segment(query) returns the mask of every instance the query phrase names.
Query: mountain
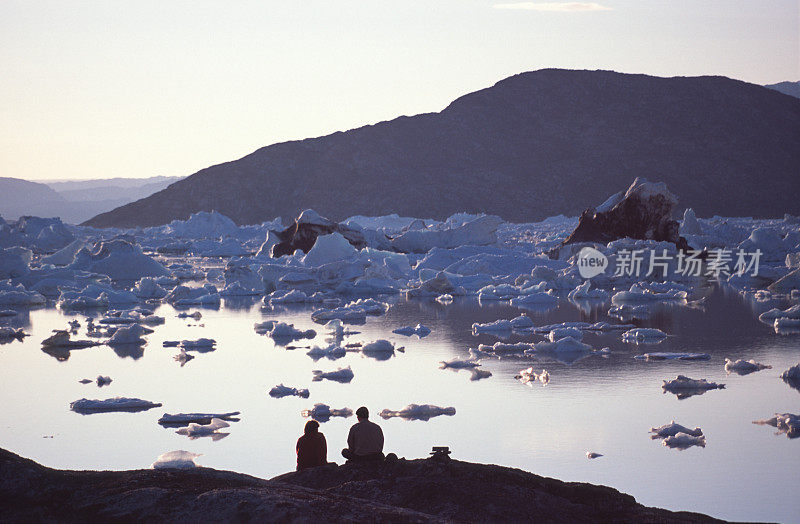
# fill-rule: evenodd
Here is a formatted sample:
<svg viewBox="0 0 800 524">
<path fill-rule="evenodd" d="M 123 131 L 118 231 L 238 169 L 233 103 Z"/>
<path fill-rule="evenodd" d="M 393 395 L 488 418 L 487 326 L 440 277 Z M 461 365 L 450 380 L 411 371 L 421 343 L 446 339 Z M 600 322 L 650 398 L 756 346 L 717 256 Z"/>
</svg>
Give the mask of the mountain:
<svg viewBox="0 0 800 524">
<path fill-rule="evenodd" d="M 65 205 L 65 199 L 47 185 L 14 178 L 0 177 L 0 216 L 6 220 L 15 220 L 23 215 L 33 215 L 50 217 L 58 215 L 53 214 L 53 210 Z"/>
<path fill-rule="evenodd" d="M 23 215 L 29 215 L 49 217 L 57 216 L 67 223 L 80 223 L 96 215 L 148 196 L 167 187 L 171 183 L 183 177 L 166 177 L 160 176 L 148 178 L 121 178 L 66 181 L 47 181 L 40 183 L 11 178 L 0 178 L 0 215 L 7 219 L 15 219 Z"/>
<path fill-rule="evenodd" d="M 257 223 L 277 216 L 292 217 L 306 207 L 337 220 L 356 214 L 373 215 L 396 213 L 407 216 L 442 218 L 459 211 L 493 213 L 513 221 L 530 221 L 561 213 L 574 215 L 622 187 L 627 187 L 636 176 L 663 182 L 679 197 L 681 206 L 693 207 L 699 216 L 720 215 L 781 216 L 785 213 L 800 213 L 800 101 L 760 86 L 722 77 L 684 77 L 666 78 L 610 72 L 549 69 L 515 75 L 485 89 L 462 96 L 440 112 L 404 117 L 322 137 L 274 144 L 234 161 L 206 168 L 149 197 L 95 217 L 85 223 L 96 227 L 157 225 L 188 217 L 192 212 L 217 210 L 240 224 Z"/>
<path fill-rule="evenodd" d="M 796 82 L 785 81 L 778 83 L 764 86 L 768 88 L 791 96 L 796 98 L 800 98 L 800 81 Z"/>
</svg>

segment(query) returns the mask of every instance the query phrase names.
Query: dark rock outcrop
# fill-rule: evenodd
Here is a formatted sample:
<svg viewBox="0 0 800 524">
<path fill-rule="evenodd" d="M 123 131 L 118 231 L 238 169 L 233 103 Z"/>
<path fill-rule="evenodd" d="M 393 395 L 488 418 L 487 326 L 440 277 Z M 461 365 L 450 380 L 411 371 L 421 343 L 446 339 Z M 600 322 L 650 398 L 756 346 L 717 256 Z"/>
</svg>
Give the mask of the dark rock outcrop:
<svg viewBox="0 0 800 524">
<path fill-rule="evenodd" d="M 623 238 L 644 239 L 673 242 L 680 251 L 690 249 L 685 238 L 679 236 L 679 223 L 672 218 L 678 200 L 667 189 L 665 184 L 648 182 L 646 179 L 636 178 L 627 191 L 615 194 L 597 208 L 589 208 L 582 213 L 578 225 L 569 237 L 564 241 L 563 245 L 584 242 L 593 242 L 605 244 L 614 240 Z"/>
<path fill-rule="evenodd" d="M 366 242 L 362 233 L 358 231 L 320 216 L 312 210 L 306 210 L 299 216 L 291 226 L 276 234 L 280 241 L 272 247 L 271 256 L 275 258 L 295 253 L 298 249 L 306 253 L 313 247 L 318 236 L 330 234 L 336 232 L 340 233 L 347 241 L 357 249 L 366 248 Z"/>
<path fill-rule="evenodd" d="M 567 483 L 514 469 L 449 460 L 397 460 L 381 464 L 330 466 L 285 474 L 268 481 L 241 474 L 204 468 L 181 470 L 85 471 L 61 471 L 48 468 L 0 449 L 0 522 L 39 521 L 79 522 L 96 521 L 141 521 L 146 520 L 187 522 L 250 521 L 277 522 L 503 522 L 541 521 L 546 522 L 623 522 L 702 523 L 721 522 L 701 514 L 670 511 L 642 506 L 634 498 L 607 487 L 581 483 Z"/>
<path fill-rule="evenodd" d="M 628 183 L 632 177 L 643 176 L 664 181 L 699 217 L 711 215 L 773 217 L 800 213 L 800 147 L 800 100 L 757 85 L 720 77 L 684 77 L 666 78 L 601 71 L 577 71 L 551 69 L 517 74 L 487 88 L 460 97 L 440 112 L 404 117 L 322 137 L 269 145 L 238 160 L 206 168 L 160 192 L 91 219 L 85 224 L 100 227 L 154 226 L 189 217 L 193 212 L 217 210 L 240 224 L 256 224 L 278 216 L 289 218 L 310 207 L 337 222 L 353 215 L 399 215 L 441 219 L 458 212 L 497 214 L 507 221 L 526 222 L 560 214 L 577 215 L 596 200 L 597 194 Z"/>
</svg>

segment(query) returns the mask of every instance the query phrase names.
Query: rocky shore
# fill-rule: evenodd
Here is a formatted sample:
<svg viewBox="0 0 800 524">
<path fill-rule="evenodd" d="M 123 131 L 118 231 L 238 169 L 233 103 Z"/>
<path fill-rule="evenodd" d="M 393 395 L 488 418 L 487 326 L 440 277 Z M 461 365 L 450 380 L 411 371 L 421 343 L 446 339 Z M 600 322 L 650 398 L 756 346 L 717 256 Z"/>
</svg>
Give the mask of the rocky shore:
<svg viewBox="0 0 800 524">
<path fill-rule="evenodd" d="M 608 487 L 565 482 L 510 468 L 451 460 L 440 461 L 432 459 L 400 460 L 374 465 L 333 465 L 306 471 L 289 473 L 267 480 L 232 472 L 203 468 L 183 470 L 65 471 L 48 468 L 4 450 L 0 450 L 0 521 L 139 521 L 148 519 L 184 522 L 211 521 L 230 521 L 303 522 L 307 521 L 368 522 L 617 522 L 690 523 L 721 522 L 702 514 L 670 511 L 642 506 L 631 496 Z"/>
</svg>

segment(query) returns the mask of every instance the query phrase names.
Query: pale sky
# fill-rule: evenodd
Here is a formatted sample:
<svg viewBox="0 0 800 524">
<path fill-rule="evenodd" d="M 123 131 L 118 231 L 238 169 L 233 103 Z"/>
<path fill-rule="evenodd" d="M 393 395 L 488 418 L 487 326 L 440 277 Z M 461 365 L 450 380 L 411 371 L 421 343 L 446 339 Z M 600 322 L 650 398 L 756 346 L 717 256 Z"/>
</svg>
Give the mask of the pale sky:
<svg viewBox="0 0 800 524">
<path fill-rule="evenodd" d="M 520 72 L 544 68 L 601 69 L 666 76 L 723 75 L 760 84 L 800 79 L 800 0 L 601 0 L 597 2 L 531 2 L 467 0 L 344 1 L 340 0 L 225 1 L 1 0 L 0 17 L 0 176 L 33 180 L 188 175 L 210 165 L 233 160 L 271 143 L 326 134 L 401 116 L 441 110 L 455 98 Z"/>
</svg>

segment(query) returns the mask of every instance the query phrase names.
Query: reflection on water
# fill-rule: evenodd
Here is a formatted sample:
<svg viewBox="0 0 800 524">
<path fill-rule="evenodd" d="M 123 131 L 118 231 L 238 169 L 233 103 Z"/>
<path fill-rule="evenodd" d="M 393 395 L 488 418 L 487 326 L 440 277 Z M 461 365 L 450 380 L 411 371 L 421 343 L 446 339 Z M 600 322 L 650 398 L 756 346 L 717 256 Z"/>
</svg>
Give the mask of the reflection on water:
<svg viewBox="0 0 800 524">
<path fill-rule="evenodd" d="M 661 329 L 670 336 L 658 345 L 623 344 L 619 332 L 587 333 L 583 342 L 611 351 L 566 364 L 555 358 L 484 360 L 480 369 L 492 373 L 490 378 L 472 382 L 470 370 L 440 369 L 440 362 L 471 358 L 467 349 L 499 340 L 491 335 L 472 336 L 471 324 L 518 316 L 521 310 L 503 304 L 461 299 L 446 307 L 434 301 L 389 300 L 395 303 L 384 317 L 370 317 L 343 340 L 350 348 L 336 360 L 306 356 L 311 345 L 325 346 L 325 329 L 310 320 L 310 308 L 300 305 L 262 312 L 256 299 L 226 300 L 220 309 L 202 309 L 202 319 L 180 318 L 171 306 L 159 305 L 155 314 L 167 317 L 143 346 L 42 350 L 41 341 L 76 317 L 82 322 L 78 338 L 85 338 L 85 317 L 45 307 L 0 320 L 0 325 L 25 328 L 33 336 L 0 346 L 0 399 L 4 408 L 0 446 L 53 467 L 84 469 L 123 469 L 148 467 L 161 452 L 182 449 L 202 454 L 200 464 L 269 477 L 294 469 L 294 445 L 305 421 L 301 413 L 319 403 L 338 409 L 367 405 L 386 433 L 386 449 L 407 457 L 426 457 L 432 446 L 450 446 L 454 458 L 519 467 L 546 476 L 605 484 L 632 494 L 643 504 L 703 512 L 731 519 L 792 521 L 800 512 L 797 471 L 800 466 L 800 441 L 776 436 L 777 428 L 751 423 L 781 413 L 800 413 L 800 394 L 777 377 L 800 360 L 800 337 L 779 336 L 756 319 L 759 310 L 732 295 L 716 290 L 699 309 L 664 305 L 635 325 Z M 192 439 L 156 422 L 165 413 L 225 413 L 241 410 L 240 420 L 223 429 L 228 436 Z M 524 311 L 538 325 L 578 320 L 620 322 L 607 316 L 608 303 L 560 301 L 555 309 Z M 137 413 L 78 414 L 69 410 L 69 403 L 82 397 L 104 399 L 118 395 L 163 403 L 163 407 Z M 674 420 L 688 428 L 701 427 L 706 446 L 672 450 L 649 438 L 649 430 Z M 317 337 L 281 345 L 254 331 L 253 324 L 274 319 L 317 331 Z M 679 375 L 726 384 L 724 388 L 682 400 L 662 391 L 662 381 Z M 377 417 L 380 410 L 401 411 L 411 403 L 455 408 L 455 415 L 434 417 L 427 421 Z M 193 353 L 188 363 L 174 360 L 181 348 L 163 346 L 163 341 L 194 340 L 204 337 L 217 340 L 215 351 Z M 333 450 L 344 443 L 353 417 L 331 417 L 321 426 Z M 754 360 L 774 367 L 744 376 L 725 373 L 724 358 Z M 636 360 L 633 356 L 652 351 L 709 353 L 710 360 Z M 357 351 L 358 345 L 384 338 L 403 350 L 372 359 Z M 312 381 L 314 369 L 326 373 L 349 367 L 354 372 L 351 382 Z M 432 333 L 423 339 L 391 333 L 397 327 L 419 323 L 432 328 Z M 277 384 L 310 390 L 309 399 L 293 396 L 273 398 L 267 393 Z M 514 377 L 529 366 L 549 373 L 549 382 L 522 383 Z M 508 342 L 543 340 L 540 336 L 510 333 Z M 93 381 L 99 375 L 109 375 L 114 381 L 100 390 Z M 587 452 L 604 456 L 587 461 Z"/>
</svg>

